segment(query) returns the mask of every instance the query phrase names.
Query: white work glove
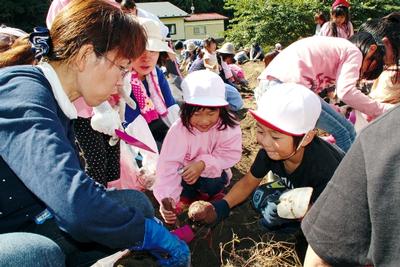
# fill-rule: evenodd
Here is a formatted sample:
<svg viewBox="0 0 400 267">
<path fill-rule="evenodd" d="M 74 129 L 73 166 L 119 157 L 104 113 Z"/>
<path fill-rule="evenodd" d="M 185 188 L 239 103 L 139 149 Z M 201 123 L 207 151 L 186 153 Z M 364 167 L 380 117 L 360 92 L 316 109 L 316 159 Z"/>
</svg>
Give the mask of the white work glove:
<svg viewBox="0 0 400 267">
<path fill-rule="evenodd" d="M 125 102 L 128 106 L 130 106 L 134 111 L 136 108 L 136 104 L 134 100 L 130 97 L 131 91 L 132 93 L 131 77 L 131 73 L 128 73 L 124 79 L 123 84 L 123 86 L 119 88 L 118 92 L 120 96 Z"/>
<path fill-rule="evenodd" d="M 115 129 L 119 129 L 122 128 L 121 124 L 121 120 L 118 112 L 112 108 L 109 102 L 107 101 L 104 102 L 98 106 L 93 108 L 94 115 L 91 119 L 91 125 L 93 129 L 97 131 L 111 136 L 116 137 L 115 133 Z"/>
</svg>

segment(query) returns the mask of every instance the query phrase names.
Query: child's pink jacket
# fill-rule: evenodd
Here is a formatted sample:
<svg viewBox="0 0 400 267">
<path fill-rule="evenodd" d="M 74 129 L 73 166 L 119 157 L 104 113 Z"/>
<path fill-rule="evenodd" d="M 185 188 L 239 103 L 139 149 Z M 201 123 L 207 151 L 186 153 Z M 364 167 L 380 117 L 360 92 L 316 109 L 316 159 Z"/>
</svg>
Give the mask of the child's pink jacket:
<svg viewBox="0 0 400 267">
<path fill-rule="evenodd" d="M 350 20 L 346 26 L 338 26 L 337 28 L 337 32 L 338 36 L 336 37 L 339 37 L 347 39 L 352 36 L 354 35 L 354 31 L 352 23 L 351 24 Z M 331 23 L 327 22 L 323 24 L 319 33 L 320 36 L 329 36 L 333 37 L 333 32 L 331 31 L 330 24 Z"/>
<path fill-rule="evenodd" d="M 360 50 L 348 40 L 342 38 L 321 36 L 315 36 L 302 39 L 295 42 L 280 52 L 277 56 L 262 73 L 258 78 L 261 79 L 277 79 L 283 82 L 292 82 L 301 84 L 309 88 L 316 93 L 321 92 L 324 88 L 335 85 L 338 98 L 352 107 L 374 118 L 381 114 L 393 106 L 389 104 L 380 103 L 363 94 L 356 86 L 359 76 L 363 58 Z"/>
<path fill-rule="evenodd" d="M 154 195 L 160 204 L 162 198 L 169 197 L 174 199 L 176 204 L 178 202 L 182 191 L 181 181 L 182 179 L 178 172 L 179 169 L 193 161 L 204 161 L 206 167 L 201 174 L 202 177 L 213 178 L 221 177 L 222 171 L 231 168 L 240 160 L 242 152 L 242 139 L 240 126 L 238 125 L 233 128 L 229 127 L 221 131 L 217 130 L 217 125 L 213 127 L 207 132 L 201 132 L 193 128 L 193 134 L 189 132 L 179 119 L 170 128 L 163 142 L 156 173 L 157 177 L 153 190 Z"/>
</svg>

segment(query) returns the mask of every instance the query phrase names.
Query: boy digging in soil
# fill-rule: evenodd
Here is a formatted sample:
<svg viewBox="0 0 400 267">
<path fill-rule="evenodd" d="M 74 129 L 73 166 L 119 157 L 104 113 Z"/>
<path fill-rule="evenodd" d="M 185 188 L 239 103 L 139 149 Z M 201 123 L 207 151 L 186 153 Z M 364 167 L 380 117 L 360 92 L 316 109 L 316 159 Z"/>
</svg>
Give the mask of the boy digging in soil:
<svg viewBox="0 0 400 267">
<path fill-rule="evenodd" d="M 257 109 L 249 111 L 257 121 L 257 141 L 261 146 L 256 158 L 249 172 L 233 186 L 229 193 L 221 200 L 206 202 L 194 202 L 189 210 L 189 217 L 193 220 L 208 224 L 220 221 L 229 215 L 230 209 L 243 202 L 255 191 L 253 198 L 253 205 L 262 215 L 261 223 L 267 231 L 283 229 L 288 226 L 299 228 L 299 221 L 307 210 L 310 197 L 312 203 L 316 200 L 330 179 L 344 154 L 326 142 L 315 136 L 314 128 L 321 111 L 321 106 L 318 96 L 302 85 L 287 83 L 273 86 L 262 96 Z M 285 219 L 279 216 L 279 202 L 285 202 L 280 196 L 285 191 L 305 187 L 310 190 L 300 191 L 299 204 L 303 206 L 303 214 L 290 214 L 283 212 Z M 270 170 L 276 179 L 274 183 L 269 183 L 259 186 L 263 178 Z"/>
</svg>

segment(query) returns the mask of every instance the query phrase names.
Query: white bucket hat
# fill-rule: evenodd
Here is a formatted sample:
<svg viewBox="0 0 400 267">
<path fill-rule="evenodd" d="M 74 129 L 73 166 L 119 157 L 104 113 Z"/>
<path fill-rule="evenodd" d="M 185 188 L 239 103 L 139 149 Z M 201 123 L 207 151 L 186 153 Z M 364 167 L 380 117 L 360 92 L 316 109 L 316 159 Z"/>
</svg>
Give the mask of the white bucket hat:
<svg viewBox="0 0 400 267">
<path fill-rule="evenodd" d="M 213 72 L 208 70 L 198 70 L 200 71 L 195 71 L 187 75 L 183 80 L 181 85 L 183 92 L 183 97 L 184 101 L 188 104 L 199 106 L 208 107 L 221 107 L 229 105 L 225 98 L 225 85 L 223 81 L 220 76 Z"/>
<path fill-rule="evenodd" d="M 23 37 L 28 35 L 29 34 L 20 29 L 16 28 L 9 27 L 5 26 L 1 26 L 0 29 L 0 34 L 5 34 L 17 37 Z"/>
<path fill-rule="evenodd" d="M 235 53 L 235 49 L 233 44 L 229 42 L 228 42 L 224 44 L 223 45 L 219 50 L 218 48 L 217 52 L 225 54 L 230 54 L 234 55 Z"/>
<path fill-rule="evenodd" d="M 275 46 L 275 50 L 281 50 L 282 49 L 282 45 L 280 43 L 276 43 Z"/>
<path fill-rule="evenodd" d="M 146 32 L 147 37 L 147 41 L 146 50 L 160 52 L 168 52 L 170 58 L 175 58 L 175 54 L 173 50 L 169 47 L 167 42 L 163 41 L 163 38 L 161 34 L 161 27 L 160 23 L 154 20 L 139 17 L 138 20 L 141 25 L 142 25 Z"/>
<path fill-rule="evenodd" d="M 284 83 L 275 85 L 268 89 L 261 97 L 258 102 L 257 110 L 250 110 L 250 112 L 256 120 L 267 127 L 282 133 L 293 136 L 301 136 L 314 129 L 321 112 L 321 103 L 319 97 L 309 89 L 302 85 L 291 83 Z"/>
<path fill-rule="evenodd" d="M 188 42 L 186 50 L 190 52 L 194 52 L 192 51 L 196 50 L 196 45 L 192 42 Z"/>
</svg>

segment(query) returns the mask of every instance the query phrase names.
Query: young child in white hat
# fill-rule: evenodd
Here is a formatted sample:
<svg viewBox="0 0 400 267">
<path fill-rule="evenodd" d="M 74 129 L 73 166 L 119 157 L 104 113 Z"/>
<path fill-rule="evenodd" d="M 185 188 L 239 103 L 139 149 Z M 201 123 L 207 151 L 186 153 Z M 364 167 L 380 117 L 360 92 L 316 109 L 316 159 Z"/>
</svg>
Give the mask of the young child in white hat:
<svg viewBox="0 0 400 267">
<path fill-rule="evenodd" d="M 283 191 L 296 188 L 311 187 L 313 192 L 308 197 L 312 203 L 316 200 L 330 179 L 343 156 L 342 152 L 320 138 L 316 137 L 314 129 L 321 110 L 321 105 L 318 96 L 302 85 L 289 83 L 272 86 L 260 99 L 257 110 L 249 111 L 257 121 L 257 141 L 261 147 L 248 173 L 234 185 L 230 191 L 223 199 L 209 203 L 197 212 L 191 215 L 192 219 L 208 223 L 212 223 L 228 216 L 230 209 L 244 201 L 255 191 L 252 201 L 253 205 L 263 216 L 261 221 L 266 230 L 276 230 L 291 222 L 298 222 L 298 217 L 294 220 L 280 218 L 277 211 L 278 198 Z M 263 179 L 271 170 L 276 182 L 259 186 Z M 309 206 L 307 201 L 305 212 Z"/>
<path fill-rule="evenodd" d="M 229 110 L 228 103 L 225 99 L 225 86 L 218 74 L 205 70 L 200 70 L 187 75 L 182 84 L 184 103 L 181 108 L 180 119 L 171 126 L 165 138 L 160 155 L 156 174 L 157 178 L 153 189 L 154 195 L 160 204 L 165 197 L 171 200 L 176 212 L 168 211 L 161 204 L 160 211 L 162 216 L 167 223 L 174 223 L 176 219 L 176 213 L 180 212 L 192 202 L 201 199 L 205 200 L 220 199 L 225 195 L 221 192 L 229 182 L 232 176 L 230 168 L 240 160 L 242 151 L 242 145 L 241 130 L 235 116 Z"/>
</svg>

